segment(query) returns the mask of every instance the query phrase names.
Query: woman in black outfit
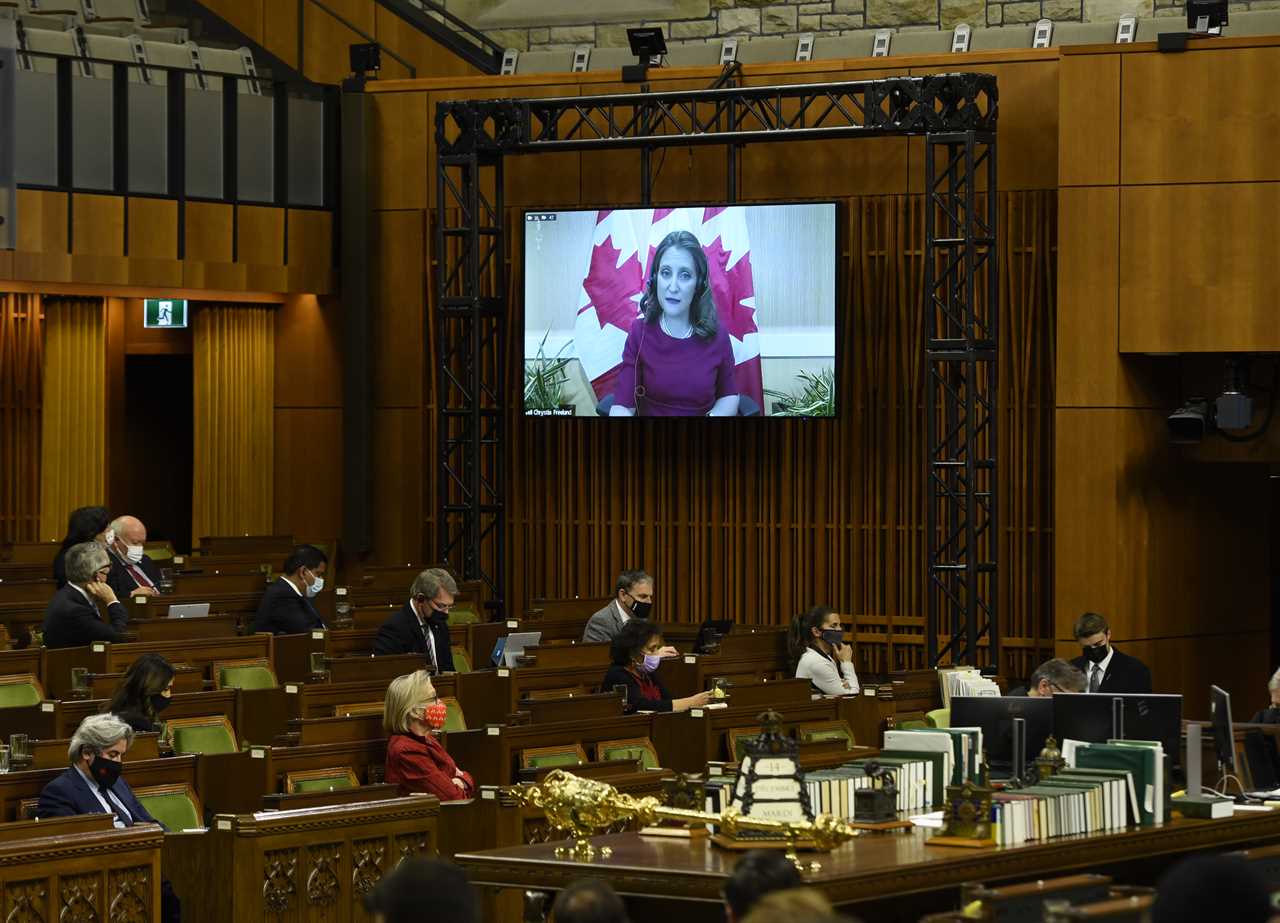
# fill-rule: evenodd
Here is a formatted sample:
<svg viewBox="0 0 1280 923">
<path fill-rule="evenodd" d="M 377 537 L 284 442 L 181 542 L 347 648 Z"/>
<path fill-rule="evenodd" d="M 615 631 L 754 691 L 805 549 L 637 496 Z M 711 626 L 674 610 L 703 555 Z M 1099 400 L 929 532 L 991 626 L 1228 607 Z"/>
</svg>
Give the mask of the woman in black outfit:
<svg viewBox="0 0 1280 923">
<path fill-rule="evenodd" d="M 611 643 L 612 664 L 604 678 L 601 689 L 607 693 L 620 684 L 627 688 L 626 711 L 681 712 L 693 707 L 705 706 L 710 699 L 710 693 L 705 691 L 684 698 L 672 699 L 656 675 L 661 660 L 662 636 L 655 623 L 642 619 L 630 618 Z"/>
<path fill-rule="evenodd" d="M 147 733 L 160 731 L 159 713 L 168 706 L 172 692 L 175 670 L 165 658 L 156 653 L 148 653 L 140 656 L 131 664 L 107 706 L 104 710 L 113 714 L 132 727 L 135 732 Z"/>
<path fill-rule="evenodd" d="M 89 506 L 75 509 L 69 516 L 67 532 L 53 561 L 52 569 L 57 589 L 61 589 L 67 582 L 65 572 L 65 554 L 73 545 L 93 540 L 107 529 L 110 521 L 107 509 L 101 506 Z"/>
</svg>

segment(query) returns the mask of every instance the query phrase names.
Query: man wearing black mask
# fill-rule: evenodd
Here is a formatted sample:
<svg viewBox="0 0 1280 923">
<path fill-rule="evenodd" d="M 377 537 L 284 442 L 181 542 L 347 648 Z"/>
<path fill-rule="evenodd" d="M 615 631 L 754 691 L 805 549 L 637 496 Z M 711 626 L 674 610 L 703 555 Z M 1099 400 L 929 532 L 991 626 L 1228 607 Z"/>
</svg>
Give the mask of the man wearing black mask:
<svg viewBox="0 0 1280 923">
<path fill-rule="evenodd" d="M 450 644 L 449 629 L 449 613 L 453 608 L 458 591 L 457 583 L 447 571 L 435 567 L 420 572 L 410 587 L 410 598 L 406 605 L 389 617 L 379 629 L 374 641 L 374 655 L 387 655 L 420 653 L 436 673 L 453 672 L 455 668 Z"/>
<path fill-rule="evenodd" d="M 586 642 L 611 642 L 629 619 L 652 619 L 653 599 L 653 578 L 642 570 L 626 570 L 620 574 L 615 585 L 615 599 L 608 605 L 591 616 L 585 628 L 582 640 Z"/>
<path fill-rule="evenodd" d="M 1153 692 L 1150 669 L 1140 660 L 1117 650 L 1111 646 L 1111 632 L 1105 616 L 1087 611 L 1077 620 L 1074 630 L 1075 637 L 1083 649 L 1083 655 L 1071 661 L 1086 677 L 1086 691 L 1092 693 L 1146 694 Z"/>
</svg>

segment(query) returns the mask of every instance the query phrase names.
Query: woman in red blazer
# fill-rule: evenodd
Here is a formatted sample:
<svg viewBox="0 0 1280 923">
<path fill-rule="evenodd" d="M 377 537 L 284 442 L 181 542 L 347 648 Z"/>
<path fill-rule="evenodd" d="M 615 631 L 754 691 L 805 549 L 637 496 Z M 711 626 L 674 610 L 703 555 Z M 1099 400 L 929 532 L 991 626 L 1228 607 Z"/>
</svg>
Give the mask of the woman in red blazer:
<svg viewBox="0 0 1280 923">
<path fill-rule="evenodd" d="M 473 796 L 475 785 L 471 776 L 458 768 L 434 734 L 445 724 L 446 707 L 438 699 L 428 673 L 421 670 L 396 678 L 387 689 L 384 710 L 384 727 L 389 735 L 385 772 L 385 782 L 398 784 L 402 793 L 429 793 L 443 801 L 467 799 Z"/>
</svg>

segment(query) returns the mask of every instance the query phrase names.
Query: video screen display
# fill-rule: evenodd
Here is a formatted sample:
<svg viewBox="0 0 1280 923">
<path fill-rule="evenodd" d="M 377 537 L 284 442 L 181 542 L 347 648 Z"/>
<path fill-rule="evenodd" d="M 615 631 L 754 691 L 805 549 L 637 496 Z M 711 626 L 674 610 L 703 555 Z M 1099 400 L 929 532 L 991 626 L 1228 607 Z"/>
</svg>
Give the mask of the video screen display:
<svg viewBox="0 0 1280 923">
<path fill-rule="evenodd" d="M 789 204 L 526 212 L 524 226 L 524 405 L 526 415 L 600 417 L 651 416 L 835 416 L 836 207 L 834 203 Z"/>
</svg>

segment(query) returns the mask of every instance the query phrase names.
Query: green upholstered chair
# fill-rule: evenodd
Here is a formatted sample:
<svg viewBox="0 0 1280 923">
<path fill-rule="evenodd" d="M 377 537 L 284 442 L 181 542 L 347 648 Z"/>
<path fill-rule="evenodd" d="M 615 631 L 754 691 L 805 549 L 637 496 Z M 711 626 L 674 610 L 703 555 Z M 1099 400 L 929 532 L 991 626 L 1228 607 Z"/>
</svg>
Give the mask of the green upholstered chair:
<svg viewBox="0 0 1280 923">
<path fill-rule="evenodd" d="M 451 647 L 451 651 L 453 659 L 454 669 L 456 673 L 468 673 L 472 672 L 472 667 L 470 655 L 467 650 L 463 647 L 455 645 Z"/>
<path fill-rule="evenodd" d="M 457 699 L 453 697 L 441 697 L 440 701 L 446 706 L 446 719 L 443 729 L 446 733 L 450 732 L 467 730 L 466 720 L 462 707 Z"/>
<path fill-rule="evenodd" d="M 934 728 L 950 728 L 950 708 L 940 708 L 929 711 L 926 715 L 927 726 Z"/>
<path fill-rule="evenodd" d="M 896 723 L 896 729 L 905 730 L 914 730 L 925 729 L 931 726 L 926 719 L 908 719 Z"/>
<path fill-rule="evenodd" d="M 216 688 L 260 689 L 275 688 L 278 684 L 276 676 L 268 660 L 260 658 L 250 660 L 213 662 L 212 671 Z"/>
<path fill-rule="evenodd" d="M 797 738 L 800 743 L 809 743 L 834 740 L 843 740 L 846 744 L 846 749 L 852 749 L 856 743 L 854 734 L 847 722 L 843 720 L 812 722 L 798 725 L 796 729 Z"/>
<path fill-rule="evenodd" d="M 448 615 L 448 625 L 462 625 L 475 624 L 481 621 L 474 602 L 458 602 Z"/>
<path fill-rule="evenodd" d="M 180 754 L 195 753 L 212 754 L 237 752 L 239 748 L 235 734 L 227 717 L 219 715 L 169 719 L 166 723 L 167 730 L 171 738 L 174 751 Z"/>
<path fill-rule="evenodd" d="M 8 708 L 35 705 L 43 701 L 45 697 L 44 689 L 39 679 L 34 674 L 16 674 L 0 677 L 0 708 Z"/>
<path fill-rule="evenodd" d="M 740 764 L 746 753 L 746 747 L 764 731 L 762 727 L 731 728 L 727 733 L 727 742 L 732 761 Z"/>
<path fill-rule="evenodd" d="M 596 748 L 598 761 L 623 760 L 638 760 L 644 769 L 658 769 L 660 765 L 654 746 L 648 737 L 597 742 Z"/>
<path fill-rule="evenodd" d="M 188 784 L 180 784 L 151 786 L 135 790 L 135 795 L 146 810 L 170 831 L 178 831 L 204 827 L 203 811 L 197 794 Z"/>
<path fill-rule="evenodd" d="M 347 766 L 285 773 L 285 788 L 288 793 L 293 794 L 309 792 L 322 792 L 343 789 L 359 788 L 359 782 L 354 770 Z"/>
<path fill-rule="evenodd" d="M 531 748 L 521 751 L 521 769 L 538 769 L 552 767 L 580 765 L 587 762 L 585 753 L 580 744 L 566 744 L 562 745 L 537 748 Z"/>
</svg>

